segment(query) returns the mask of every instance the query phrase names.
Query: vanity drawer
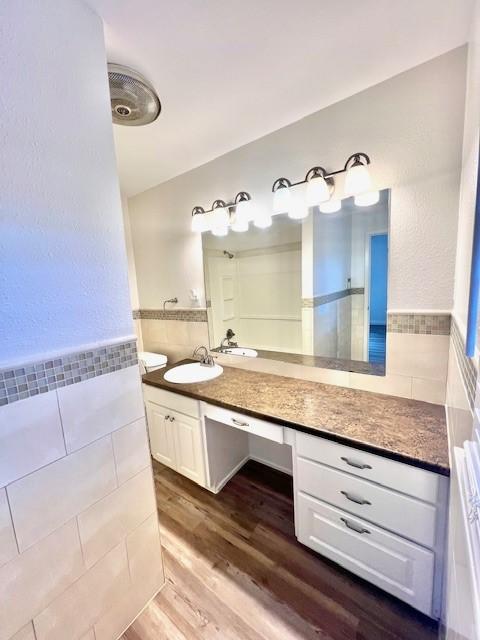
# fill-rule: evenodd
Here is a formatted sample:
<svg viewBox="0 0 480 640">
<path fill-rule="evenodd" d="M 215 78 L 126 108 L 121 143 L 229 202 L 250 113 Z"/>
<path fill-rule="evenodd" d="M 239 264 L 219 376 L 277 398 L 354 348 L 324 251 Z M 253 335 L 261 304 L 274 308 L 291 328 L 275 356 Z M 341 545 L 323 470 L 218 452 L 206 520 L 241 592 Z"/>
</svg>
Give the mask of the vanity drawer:
<svg viewBox="0 0 480 640">
<path fill-rule="evenodd" d="M 320 437 L 297 432 L 296 437 L 296 454 L 377 483 L 434 504 L 439 501 L 439 487 L 441 479 L 437 474 L 422 469 L 337 443 Z"/>
<path fill-rule="evenodd" d="M 297 490 L 301 491 L 330 504 L 338 507 L 425 546 L 433 548 L 436 542 L 437 508 L 434 506 L 340 471 L 303 458 L 297 458 L 297 470 L 296 474 Z"/>
<path fill-rule="evenodd" d="M 204 416 L 216 421 L 273 441 L 284 444 L 284 434 L 283 427 L 252 417 L 226 409 L 203 403 L 203 412 Z"/>
<path fill-rule="evenodd" d="M 345 513 L 309 496 L 299 493 L 296 502 L 298 513 L 298 526 L 297 537 L 300 542 L 428 615 L 431 615 L 434 568 L 434 556 L 432 552 L 380 529 L 363 520 Z"/>
<path fill-rule="evenodd" d="M 151 402 L 195 418 L 200 418 L 200 402 L 197 400 L 171 392 L 145 384 L 143 384 L 143 393 L 145 401 L 149 401 Z"/>
</svg>

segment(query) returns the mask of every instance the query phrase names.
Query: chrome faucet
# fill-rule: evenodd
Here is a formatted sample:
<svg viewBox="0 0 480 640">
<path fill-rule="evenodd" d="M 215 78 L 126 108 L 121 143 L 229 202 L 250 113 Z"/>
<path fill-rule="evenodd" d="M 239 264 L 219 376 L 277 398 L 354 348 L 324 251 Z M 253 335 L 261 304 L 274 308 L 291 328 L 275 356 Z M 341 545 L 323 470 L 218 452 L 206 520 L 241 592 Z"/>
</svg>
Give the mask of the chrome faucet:
<svg viewBox="0 0 480 640">
<path fill-rule="evenodd" d="M 194 350 L 193 354 L 193 358 L 197 358 L 199 351 L 203 350 L 203 355 L 199 356 L 200 358 L 200 364 L 203 366 L 213 367 L 215 364 L 213 356 L 210 355 L 208 349 L 204 346 L 199 346 Z"/>
<path fill-rule="evenodd" d="M 227 342 L 227 347 L 233 348 L 238 347 L 238 343 L 236 342 L 232 342 L 232 338 L 236 335 L 235 334 L 232 329 L 228 329 L 226 333 L 226 335 L 222 340 L 220 345 L 220 349 L 221 351 L 226 348 L 224 343 Z"/>
</svg>

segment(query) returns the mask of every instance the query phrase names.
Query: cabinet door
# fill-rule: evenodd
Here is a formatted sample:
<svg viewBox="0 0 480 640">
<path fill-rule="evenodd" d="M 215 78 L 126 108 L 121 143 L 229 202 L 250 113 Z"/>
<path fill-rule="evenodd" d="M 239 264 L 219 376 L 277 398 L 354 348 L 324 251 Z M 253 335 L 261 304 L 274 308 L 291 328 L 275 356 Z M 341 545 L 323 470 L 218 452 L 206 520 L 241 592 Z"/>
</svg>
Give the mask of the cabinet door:
<svg viewBox="0 0 480 640">
<path fill-rule="evenodd" d="M 174 430 L 175 422 L 170 419 L 173 418 L 172 413 L 166 408 L 147 401 L 147 416 L 151 453 L 154 459 L 176 470 L 177 468 L 175 451 Z"/>
<path fill-rule="evenodd" d="M 295 503 L 297 514 L 297 536 L 299 541 L 368 581 L 390 593 L 428 615 L 432 615 L 432 601 L 434 566 L 434 556 L 433 552 L 373 525 L 361 519 L 297 491 Z"/>
<path fill-rule="evenodd" d="M 178 413 L 172 413 L 173 420 L 170 424 L 172 425 L 175 442 L 176 462 L 176 470 L 187 477 L 199 484 L 205 487 L 205 469 L 201 428 L 201 421 L 193 419 Z"/>
</svg>

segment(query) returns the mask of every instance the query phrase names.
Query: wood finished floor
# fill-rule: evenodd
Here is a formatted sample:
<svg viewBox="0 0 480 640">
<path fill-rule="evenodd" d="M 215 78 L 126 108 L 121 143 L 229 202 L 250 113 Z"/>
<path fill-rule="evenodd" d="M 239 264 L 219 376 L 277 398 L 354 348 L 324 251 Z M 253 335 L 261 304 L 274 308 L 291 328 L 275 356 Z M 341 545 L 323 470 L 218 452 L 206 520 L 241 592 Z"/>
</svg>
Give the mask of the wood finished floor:
<svg viewBox="0 0 480 640">
<path fill-rule="evenodd" d="M 216 497 L 212 494 L 160 464 L 153 463 L 167 585 L 125 633 L 121 640 L 430 640 L 438 637 L 436 624 L 394 599 L 322 558 L 296 541 L 293 522 L 293 493 L 290 477 L 250 461 Z"/>
</svg>

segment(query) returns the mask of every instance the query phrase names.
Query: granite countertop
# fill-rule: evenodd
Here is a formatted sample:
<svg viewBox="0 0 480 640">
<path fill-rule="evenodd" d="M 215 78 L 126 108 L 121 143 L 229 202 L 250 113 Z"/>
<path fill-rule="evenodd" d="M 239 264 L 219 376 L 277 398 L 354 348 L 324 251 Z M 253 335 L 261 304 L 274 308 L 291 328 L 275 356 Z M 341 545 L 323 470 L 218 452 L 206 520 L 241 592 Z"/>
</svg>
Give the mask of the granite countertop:
<svg viewBox="0 0 480 640">
<path fill-rule="evenodd" d="M 259 358 L 272 360 L 321 368 L 380 376 L 385 376 L 385 365 L 382 363 L 371 363 L 364 361 L 340 359 L 322 356 L 318 356 L 268 350 L 256 349 Z M 228 354 L 228 346 L 224 351 L 218 347 L 210 350 L 219 353 L 224 353 Z"/>
<path fill-rule="evenodd" d="M 224 374 L 211 381 L 193 384 L 174 384 L 165 381 L 163 376 L 167 369 L 153 371 L 143 376 L 144 383 L 219 406 L 319 436 L 448 476 L 449 466 L 445 407 L 424 402 L 270 374 L 224 366 Z"/>
</svg>

